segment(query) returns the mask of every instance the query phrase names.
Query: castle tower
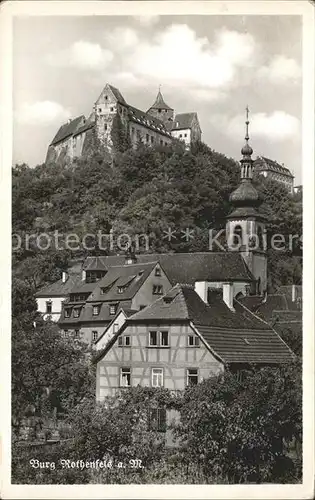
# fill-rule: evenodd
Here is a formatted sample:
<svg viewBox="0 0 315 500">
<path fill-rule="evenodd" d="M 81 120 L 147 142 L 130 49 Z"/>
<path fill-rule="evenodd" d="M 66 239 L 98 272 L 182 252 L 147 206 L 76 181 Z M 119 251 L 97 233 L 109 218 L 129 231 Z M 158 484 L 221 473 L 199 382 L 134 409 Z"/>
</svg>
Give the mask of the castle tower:
<svg viewBox="0 0 315 500">
<path fill-rule="evenodd" d="M 155 101 L 153 105 L 148 109 L 147 113 L 154 117 L 159 119 L 165 123 L 165 124 L 169 123 L 170 124 L 173 122 L 174 118 L 174 109 L 173 109 L 166 104 L 162 95 L 160 87 Z"/>
<path fill-rule="evenodd" d="M 230 200 L 234 208 L 231 214 L 227 217 L 226 230 L 228 246 L 229 251 L 239 251 L 248 267 L 256 279 L 256 285 L 251 292 L 261 295 L 267 290 L 267 262 L 266 247 L 267 249 L 265 222 L 265 217 L 259 213 L 259 207 L 262 202 L 259 195 L 252 182 L 253 172 L 253 160 L 251 156 L 253 151 L 249 143 L 249 134 L 248 130 L 249 122 L 249 110 L 247 106 L 246 111 L 246 127 L 245 144 L 241 150 L 242 158 L 240 161 L 241 167 L 241 181 L 236 190 L 231 193 Z"/>
</svg>

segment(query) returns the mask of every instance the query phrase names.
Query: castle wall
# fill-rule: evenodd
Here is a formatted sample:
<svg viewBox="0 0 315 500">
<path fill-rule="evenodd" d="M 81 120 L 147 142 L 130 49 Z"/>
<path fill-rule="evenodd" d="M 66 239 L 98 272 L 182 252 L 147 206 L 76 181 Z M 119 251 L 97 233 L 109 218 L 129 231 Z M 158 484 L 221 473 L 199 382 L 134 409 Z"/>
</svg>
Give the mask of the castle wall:
<svg viewBox="0 0 315 500">
<path fill-rule="evenodd" d="M 129 126 L 131 142 L 133 146 L 134 146 L 141 141 L 143 144 L 150 145 L 166 145 L 172 143 L 172 138 L 144 126 L 144 125 L 131 121 Z"/>
</svg>

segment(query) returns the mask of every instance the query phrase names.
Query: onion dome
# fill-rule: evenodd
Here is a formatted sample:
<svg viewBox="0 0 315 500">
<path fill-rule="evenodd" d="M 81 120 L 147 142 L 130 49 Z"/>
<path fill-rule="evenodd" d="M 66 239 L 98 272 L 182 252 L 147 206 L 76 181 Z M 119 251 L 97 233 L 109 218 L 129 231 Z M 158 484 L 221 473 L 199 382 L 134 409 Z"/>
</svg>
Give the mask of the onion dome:
<svg viewBox="0 0 315 500">
<path fill-rule="evenodd" d="M 250 180 L 244 179 L 234 192 L 232 192 L 229 199 L 232 204 L 236 206 L 256 206 L 261 204 L 261 199 L 259 194 L 255 188 Z"/>
<path fill-rule="evenodd" d="M 249 145 L 247 141 L 246 143 L 241 150 L 241 154 L 244 156 L 251 156 L 253 154 L 253 150 L 250 145 Z"/>
</svg>

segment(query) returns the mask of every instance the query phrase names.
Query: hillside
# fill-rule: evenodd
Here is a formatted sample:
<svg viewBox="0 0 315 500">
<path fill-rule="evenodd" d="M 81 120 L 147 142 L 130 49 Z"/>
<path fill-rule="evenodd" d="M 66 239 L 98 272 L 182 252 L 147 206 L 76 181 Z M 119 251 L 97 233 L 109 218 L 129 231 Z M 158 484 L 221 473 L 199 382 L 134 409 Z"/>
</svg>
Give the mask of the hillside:
<svg viewBox="0 0 315 500">
<path fill-rule="evenodd" d="M 199 143 L 189 152 L 185 151 L 178 145 L 150 148 L 141 145 L 136 149 L 118 153 L 111 159 L 98 150 L 67 165 L 43 164 L 31 169 L 25 164 L 12 167 L 12 209 L 13 231 L 22 241 L 21 247 L 13 252 L 14 277 L 27 281 L 35 289 L 47 282 L 55 280 L 71 259 L 80 258 L 93 254 L 116 253 L 123 250 L 117 247 L 117 237 L 124 233 L 130 236 L 145 234 L 149 239 L 149 248 L 140 248 L 140 251 L 161 252 L 208 251 L 208 230 L 224 228 L 226 216 L 232 208 L 229 202 L 229 195 L 239 182 L 239 164 L 232 159 L 212 150 L 203 143 Z M 274 182 L 260 179 L 255 183 L 265 200 L 261 208 L 268 218 L 268 233 L 301 234 L 302 222 L 302 203 L 289 196 L 283 187 Z M 301 253 L 296 243 L 294 248 L 280 252 L 270 251 L 269 268 L 271 288 L 292 282 L 300 283 L 301 277 Z M 61 249 L 66 235 L 76 234 L 80 243 L 68 249 Z M 112 235 L 112 239 L 106 238 L 103 248 L 98 247 L 96 235 L 98 231 Z M 36 237 L 43 232 L 46 236 L 41 236 L 42 250 L 37 248 Z M 193 238 L 185 237 L 186 227 L 193 232 Z M 165 237 L 169 227 L 174 232 L 171 238 Z M 49 235 L 52 241 L 49 247 L 44 249 Z M 56 249 L 56 230 L 61 236 Z M 88 232 L 84 247 L 81 241 Z M 16 249 L 16 235 L 12 242 Z M 29 244 L 24 245 L 28 235 Z"/>
</svg>

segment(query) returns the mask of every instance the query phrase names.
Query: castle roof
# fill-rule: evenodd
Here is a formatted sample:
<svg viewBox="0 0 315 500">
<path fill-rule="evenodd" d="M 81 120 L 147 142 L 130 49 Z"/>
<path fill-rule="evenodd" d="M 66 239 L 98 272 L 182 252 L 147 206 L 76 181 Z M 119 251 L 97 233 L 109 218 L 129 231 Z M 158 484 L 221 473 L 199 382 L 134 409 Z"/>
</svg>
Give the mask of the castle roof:
<svg viewBox="0 0 315 500">
<path fill-rule="evenodd" d="M 57 144 L 57 143 L 62 141 L 68 137 L 73 135 L 84 122 L 85 118 L 83 114 L 79 116 L 62 125 L 53 139 L 51 143 L 51 145 Z"/>
<path fill-rule="evenodd" d="M 110 89 L 114 95 L 114 96 L 120 104 L 122 104 L 127 105 L 127 104 L 124 98 L 119 90 L 115 87 L 109 84 L 106 85 L 110 88 Z"/>
<path fill-rule="evenodd" d="M 132 106 L 128 105 L 129 113 L 129 117 L 132 122 L 138 123 L 142 125 L 155 131 L 168 136 L 168 137 L 172 137 L 170 133 L 163 122 L 157 118 L 153 117 L 149 114 L 142 111 Z"/>
<path fill-rule="evenodd" d="M 173 108 L 172 108 L 165 103 L 164 99 L 160 90 L 159 90 L 155 101 L 154 104 L 148 109 L 160 109 L 173 110 Z"/>
<path fill-rule="evenodd" d="M 175 130 L 188 129 L 192 127 L 193 122 L 197 117 L 197 113 L 195 112 L 191 112 L 189 113 L 180 113 L 175 115 L 174 121 L 172 124 L 172 130 Z"/>
</svg>

